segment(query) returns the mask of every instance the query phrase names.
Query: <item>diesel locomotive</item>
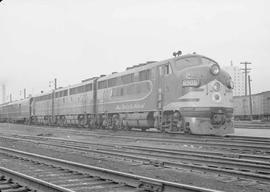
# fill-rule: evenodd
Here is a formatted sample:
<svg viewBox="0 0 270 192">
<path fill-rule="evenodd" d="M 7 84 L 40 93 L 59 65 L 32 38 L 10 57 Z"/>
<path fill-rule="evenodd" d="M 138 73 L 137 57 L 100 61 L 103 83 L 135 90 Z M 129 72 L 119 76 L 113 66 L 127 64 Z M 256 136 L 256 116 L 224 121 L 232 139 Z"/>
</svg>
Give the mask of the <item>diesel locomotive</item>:
<svg viewBox="0 0 270 192">
<path fill-rule="evenodd" d="M 122 129 L 129 130 L 133 128 L 138 128 L 144 131 L 148 129 L 154 128 L 161 131 L 177 132 L 181 132 L 193 134 L 214 135 L 224 135 L 234 132 L 233 125 L 233 100 L 232 95 L 233 83 L 229 74 L 221 69 L 217 62 L 207 57 L 196 54 L 187 54 L 185 55 L 174 55 L 175 57 L 160 61 L 152 61 L 127 68 L 125 71 L 108 75 L 103 75 L 85 80 L 78 84 L 67 87 L 61 88 L 26 99 L 1 105 L 0 108 L 0 120 L 3 121 L 62 126 L 77 126 L 89 128 L 116 129 Z"/>
</svg>

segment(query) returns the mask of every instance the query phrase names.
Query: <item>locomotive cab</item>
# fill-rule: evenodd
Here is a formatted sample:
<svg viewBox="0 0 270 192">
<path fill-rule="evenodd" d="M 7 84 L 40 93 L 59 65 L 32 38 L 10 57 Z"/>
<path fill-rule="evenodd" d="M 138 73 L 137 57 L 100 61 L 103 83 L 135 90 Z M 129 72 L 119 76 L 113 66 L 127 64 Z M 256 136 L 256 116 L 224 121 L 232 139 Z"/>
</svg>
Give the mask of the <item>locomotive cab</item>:
<svg viewBox="0 0 270 192">
<path fill-rule="evenodd" d="M 233 133 L 233 128 L 232 115 L 233 111 L 232 92 L 233 84 L 228 73 L 220 69 L 219 65 L 214 60 L 198 55 L 193 54 L 179 57 L 177 57 L 171 61 L 173 72 L 177 83 L 173 83 L 167 82 L 165 95 L 164 107 L 163 111 L 172 111 L 173 120 L 175 116 L 179 116 L 179 122 L 173 124 L 177 125 L 181 126 L 175 129 L 195 134 L 205 134 L 224 135 L 229 133 Z M 174 96 L 168 96 L 168 94 L 172 94 Z"/>
</svg>

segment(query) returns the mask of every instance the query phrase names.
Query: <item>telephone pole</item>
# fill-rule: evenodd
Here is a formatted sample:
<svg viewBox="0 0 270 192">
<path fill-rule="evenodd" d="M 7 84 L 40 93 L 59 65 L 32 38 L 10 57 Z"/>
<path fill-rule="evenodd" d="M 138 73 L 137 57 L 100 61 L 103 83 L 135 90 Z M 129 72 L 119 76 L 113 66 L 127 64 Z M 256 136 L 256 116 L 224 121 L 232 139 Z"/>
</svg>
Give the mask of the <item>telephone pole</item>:
<svg viewBox="0 0 270 192">
<path fill-rule="evenodd" d="M 5 84 L 2 84 L 2 103 L 5 103 L 6 99 L 6 88 Z"/>
<path fill-rule="evenodd" d="M 54 88 L 56 91 L 57 87 L 57 79 L 55 77 L 54 82 Z"/>
<path fill-rule="evenodd" d="M 247 68 L 247 65 L 252 64 L 249 62 L 243 62 L 239 63 L 242 64 L 246 66 L 240 70 L 243 70 L 244 71 L 245 77 L 245 96 L 247 96 L 247 92 L 248 80 L 247 82 L 248 78 L 247 80 L 247 74 L 250 72 L 251 68 Z"/>
<path fill-rule="evenodd" d="M 250 75 L 248 75 L 248 79 L 249 93 L 249 99 L 250 113 L 250 119 L 252 122 L 253 118 L 252 105 L 251 88 L 251 82 Z"/>
<path fill-rule="evenodd" d="M 26 88 L 24 88 L 24 99 L 26 99 Z"/>
<path fill-rule="evenodd" d="M 55 101 L 55 92 L 57 88 L 57 80 L 55 77 L 54 80 L 49 82 L 49 87 L 53 88 L 52 89 L 51 100 L 52 98 L 52 108 L 51 106 L 52 111 L 51 112 L 52 116 L 51 123 L 54 124 L 56 123 L 55 112 L 54 108 L 55 106 L 54 107 Z"/>
</svg>

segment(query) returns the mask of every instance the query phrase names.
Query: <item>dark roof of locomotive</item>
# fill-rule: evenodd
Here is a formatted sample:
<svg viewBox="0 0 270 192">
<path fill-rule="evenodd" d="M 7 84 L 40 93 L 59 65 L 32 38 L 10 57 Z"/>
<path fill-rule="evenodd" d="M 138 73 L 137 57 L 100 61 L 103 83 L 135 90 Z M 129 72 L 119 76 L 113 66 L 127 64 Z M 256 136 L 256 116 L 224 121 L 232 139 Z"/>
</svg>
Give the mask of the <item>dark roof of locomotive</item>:
<svg viewBox="0 0 270 192">
<path fill-rule="evenodd" d="M 196 56 L 197 57 L 206 57 L 198 54 L 185 54 L 187 55 L 183 55 L 175 57 L 174 57 L 164 60 L 160 61 L 150 62 L 142 64 L 136 65 L 135 66 L 128 69 L 124 71 L 117 73 L 107 75 L 103 77 L 101 77 L 97 80 L 101 81 L 116 77 L 133 73 L 144 70 L 149 69 L 155 66 L 161 65 L 167 63 L 171 61 L 173 61 L 177 60 L 181 58 L 192 57 Z"/>
</svg>

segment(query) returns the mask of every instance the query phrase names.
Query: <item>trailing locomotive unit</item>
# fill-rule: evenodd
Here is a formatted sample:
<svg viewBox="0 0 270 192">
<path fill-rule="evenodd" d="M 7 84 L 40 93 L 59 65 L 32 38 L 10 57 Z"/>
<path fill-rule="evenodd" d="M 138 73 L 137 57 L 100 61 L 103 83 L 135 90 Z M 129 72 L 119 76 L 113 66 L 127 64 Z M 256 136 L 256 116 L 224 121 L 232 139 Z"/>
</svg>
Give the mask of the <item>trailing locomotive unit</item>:
<svg viewBox="0 0 270 192">
<path fill-rule="evenodd" d="M 179 56 L 159 62 L 149 62 L 130 67 L 126 71 L 96 78 L 89 79 L 79 84 L 55 90 L 53 92 L 44 94 L 31 98 L 31 104 L 29 117 L 32 123 L 45 124 L 56 124 L 60 126 L 76 125 L 93 128 L 96 127 L 102 128 L 123 129 L 139 128 L 143 130 L 152 128 L 156 128 L 162 131 L 185 132 L 196 134 L 201 134 L 224 135 L 233 132 L 233 126 L 232 117 L 233 111 L 232 102 L 232 91 L 233 85 L 230 76 L 225 71 L 221 70 L 218 64 L 211 59 L 197 54 L 190 54 Z"/>
<path fill-rule="evenodd" d="M 25 123 L 29 123 L 30 115 L 31 114 L 30 109 L 30 104 L 31 100 L 32 99 L 28 98 L 27 99 L 6 103 L 0 105 L 0 122 Z"/>
</svg>

